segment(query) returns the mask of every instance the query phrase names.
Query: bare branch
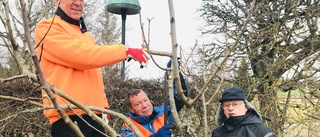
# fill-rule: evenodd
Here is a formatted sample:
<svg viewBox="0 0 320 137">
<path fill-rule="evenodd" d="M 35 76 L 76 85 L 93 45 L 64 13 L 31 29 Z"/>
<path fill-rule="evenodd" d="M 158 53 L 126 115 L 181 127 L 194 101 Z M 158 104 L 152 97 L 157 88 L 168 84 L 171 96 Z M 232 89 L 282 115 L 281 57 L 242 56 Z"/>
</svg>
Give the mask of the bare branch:
<svg viewBox="0 0 320 137">
<path fill-rule="evenodd" d="M 42 85 L 43 85 L 44 90 L 49 97 L 49 99 L 50 99 L 62 118 L 63 118 L 68 125 L 74 130 L 77 135 L 77 136 L 82 137 L 84 136 L 81 132 L 79 128 L 74 124 L 65 112 L 59 105 L 56 100 L 52 92 L 51 90 L 50 92 L 50 87 L 48 83 L 46 81 L 44 77 L 44 75 L 39 64 L 39 62 L 32 45 L 33 45 L 31 41 L 30 30 L 28 24 L 29 24 L 27 18 L 27 13 L 26 8 L 25 10 L 26 5 L 23 0 L 20 0 L 20 5 L 21 7 L 23 20 L 25 35 L 30 52 L 32 56 L 33 62 L 34 63 L 36 68 L 39 75 L 40 80 Z"/>
<path fill-rule="evenodd" d="M 310 117 L 315 119 L 320 120 L 320 117 L 318 116 L 316 116 L 312 114 L 305 112 L 302 113 Z"/>
<path fill-rule="evenodd" d="M 173 71 L 173 80 L 169 76 L 168 80 L 169 88 L 170 89 L 169 92 L 170 104 L 174 104 L 173 92 L 173 88 L 172 84 L 174 80 L 175 82 L 177 91 L 180 98 L 180 99 L 184 101 L 187 100 L 187 99 L 183 92 L 179 75 L 179 71 L 177 55 L 177 47 L 178 47 L 176 35 L 175 16 L 174 8 L 172 0 L 168 0 L 169 11 L 170 17 L 170 32 L 171 36 L 172 52 L 172 66 L 173 70 L 170 74 L 170 76 Z M 173 107 L 171 111 L 174 119 L 174 121 L 177 125 L 179 130 L 181 130 L 182 126 L 181 121 L 178 114 L 176 109 L 174 108 Z M 174 106 L 176 105 L 171 105 Z"/>
<path fill-rule="evenodd" d="M 212 81 L 215 76 L 216 78 L 216 76 L 218 72 L 227 60 L 232 51 L 233 51 L 240 41 L 240 40 L 243 35 L 245 30 L 246 30 L 248 22 L 250 21 L 252 13 L 254 10 L 256 1 L 254 0 L 253 0 L 250 8 L 248 14 L 247 19 L 240 32 L 237 36 L 236 40 L 230 49 L 231 50 L 227 50 L 227 52 L 224 58 L 219 65 L 219 67 L 213 72 L 211 76 L 206 82 L 202 88 L 200 92 L 194 99 L 186 100 L 186 98 L 181 98 L 189 105 L 191 105 L 195 103 L 201 96 L 203 94 L 207 91 L 206 89 L 211 81 Z"/>
<path fill-rule="evenodd" d="M 153 19 L 148 19 L 148 37 L 149 41 L 147 42 L 144 31 L 143 24 L 141 16 L 141 13 L 139 13 L 140 25 L 141 30 L 142 34 L 142 45 L 141 45 L 144 51 L 146 51 L 149 55 L 151 59 L 157 67 L 161 69 L 161 70 L 165 70 L 165 68 L 161 67 L 154 59 L 153 55 L 166 56 L 172 57 L 171 56 L 171 54 L 166 52 L 152 51 L 150 49 L 150 24 L 152 20 Z"/>
<path fill-rule="evenodd" d="M 11 43 L 14 50 L 18 50 L 18 44 L 17 44 L 13 35 L 13 31 L 11 27 L 11 23 L 9 14 L 9 10 L 10 12 L 9 7 L 8 0 L 3 0 L 2 3 L 4 7 L 5 15 L 6 24 L 7 24 L 6 26 L 8 31 L 8 35 Z"/>
</svg>

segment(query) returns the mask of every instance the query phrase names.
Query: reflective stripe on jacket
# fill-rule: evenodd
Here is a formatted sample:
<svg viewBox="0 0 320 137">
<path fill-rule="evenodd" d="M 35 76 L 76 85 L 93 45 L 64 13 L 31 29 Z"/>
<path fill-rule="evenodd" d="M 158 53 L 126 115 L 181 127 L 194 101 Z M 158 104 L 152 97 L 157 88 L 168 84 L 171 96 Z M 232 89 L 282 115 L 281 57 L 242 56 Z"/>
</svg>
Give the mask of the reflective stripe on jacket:
<svg viewBox="0 0 320 137">
<path fill-rule="evenodd" d="M 151 123 L 149 123 L 149 126 L 153 126 L 148 128 L 150 129 L 153 129 L 155 133 L 164 125 L 164 115 L 162 115 L 160 116 Z M 143 135 L 144 137 L 148 137 L 153 134 L 152 132 L 147 129 L 143 126 L 141 125 L 137 122 L 131 118 L 128 119 L 140 130 L 140 131 Z M 130 129 L 132 132 L 134 131 L 130 128 Z"/>
</svg>

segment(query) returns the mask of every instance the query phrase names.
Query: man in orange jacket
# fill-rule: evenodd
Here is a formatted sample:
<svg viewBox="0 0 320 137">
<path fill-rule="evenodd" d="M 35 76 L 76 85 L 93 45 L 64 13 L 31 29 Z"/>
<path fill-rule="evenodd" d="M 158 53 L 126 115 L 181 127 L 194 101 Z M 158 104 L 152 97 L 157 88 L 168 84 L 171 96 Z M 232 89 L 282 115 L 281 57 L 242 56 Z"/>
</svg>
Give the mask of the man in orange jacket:
<svg viewBox="0 0 320 137">
<path fill-rule="evenodd" d="M 42 21 L 36 26 L 35 33 L 35 41 L 36 45 L 40 45 L 36 49 L 37 54 L 46 79 L 48 83 L 53 85 L 74 99 L 88 106 L 95 106 L 103 108 L 109 108 L 108 103 L 104 89 L 103 79 L 100 71 L 100 67 L 113 65 L 122 61 L 129 57 L 138 61 L 142 65 L 146 65 L 148 58 L 146 54 L 141 49 L 129 48 L 121 44 L 112 46 L 104 45 L 96 45 L 95 41 L 92 36 L 87 30 L 82 17 L 81 17 L 84 11 L 84 0 L 54 0 L 58 7 L 54 17 Z M 86 113 L 80 109 L 74 109 L 72 110 L 65 110 L 70 117 L 72 121 L 76 122 L 80 129 L 86 137 L 97 137 L 104 136 L 99 132 L 104 132 L 103 127 L 86 115 Z M 53 137 L 72 137 L 76 136 L 71 128 L 65 124 L 63 120 L 55 109 L 44 110 L 44 114 L 49 120 L 50 124 L 52 124 L 51 133 Z M 71 104 L 69 102 L 57 95 L 55 95 L 57 102 L 61 105 Z M 46 105 L 52 105 L 50 101 L 46 97 L 42 102 Z M 94 112 L 100 116 L 102 113 Z M 81 114 L 81 118 L 77 116 Z M 45 96 L 44 91 L 42 96 Z"/>
<path fill-rule="evenodd" d="M 152 103 L 149 99 L 147 93 L 140 89 L 135 89 L 128 92 L 127 100 L 129 111 L 129 120 L 137 127 L 144 137 L 172 137 L 172 129 L 175 127 L 171 124 L 173 121 L 173 117 L 171 113 L 171 109 L 170 104 L 166 105 L 162 105 L 155 108 Z M 183 101 L 179 97 L 176 88 L 175 81 L 173 81 L 174 98 L 177 112 L 178 112 L 182 109 L 184 105 Z M 122 137 L 136 137 L 136 135 L 127 124 L 124 123 L 120 133 Z M 183 75 L 180 71 L 179 73 L 181 86 L 184 91 L 184 95 L 188 97 L 188 87 Z M 166 110 L 165 112 L 165 106 L 168 111 L 167 119 L 165 116 Z M 171 66 L 171 59 L 167 65 L 169 69 Z M 165 118 L 169 124 L 165 124 Z M 181 62 L 178 61 L 179 67 Z"/>
</svg>

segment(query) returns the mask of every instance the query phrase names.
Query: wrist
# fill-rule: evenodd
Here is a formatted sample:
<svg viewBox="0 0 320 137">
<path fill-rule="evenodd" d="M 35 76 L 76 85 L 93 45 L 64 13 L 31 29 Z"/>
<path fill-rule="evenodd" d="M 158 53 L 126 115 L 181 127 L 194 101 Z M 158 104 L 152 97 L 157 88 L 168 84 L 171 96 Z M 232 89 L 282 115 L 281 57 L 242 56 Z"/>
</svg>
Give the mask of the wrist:
<svg viewBox="0 0 320 137">
<path fill-rule="evenodd" d="M 128 56 L 128 53 L 129 49 L 130 48 L 126 47 L 126 56 Z"/>
</svg>

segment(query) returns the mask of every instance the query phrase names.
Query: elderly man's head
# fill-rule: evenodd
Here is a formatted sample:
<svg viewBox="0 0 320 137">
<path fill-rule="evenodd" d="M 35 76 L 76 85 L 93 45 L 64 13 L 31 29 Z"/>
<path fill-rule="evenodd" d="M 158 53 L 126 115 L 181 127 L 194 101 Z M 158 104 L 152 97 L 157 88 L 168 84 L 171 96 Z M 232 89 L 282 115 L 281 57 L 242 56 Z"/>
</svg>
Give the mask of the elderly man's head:
<svg viewBox="0 0 320 137">
<path fill-rule="evenodd" d="M 153 105 L 149 99 L 146 93 L 141 89 L 135 89 L 131 91 L 129 91 L 128 96 L 128 104 L 130 112 L 135 114 L 139 116 L 144 116 L 149 119 L 153 112 Z"/>
<path fill-rule="evenodd" d="M 79 20 L 82 15 L 84 11 L 84 0 L 55 0 L 55 2 L 69 17 L 75 20 Z"/>
<path fill-rule="evenodd" d="M 247 108 L 244 101 L 246 98 L 244 91 L 242 88 L 231 88 L 227 89 L 223 92 L 222 97 L 220 101 L 225 115 L 228 119 L 231 116 L 240 116 L 245 115 L 248 109 Z"/>
</svg>

